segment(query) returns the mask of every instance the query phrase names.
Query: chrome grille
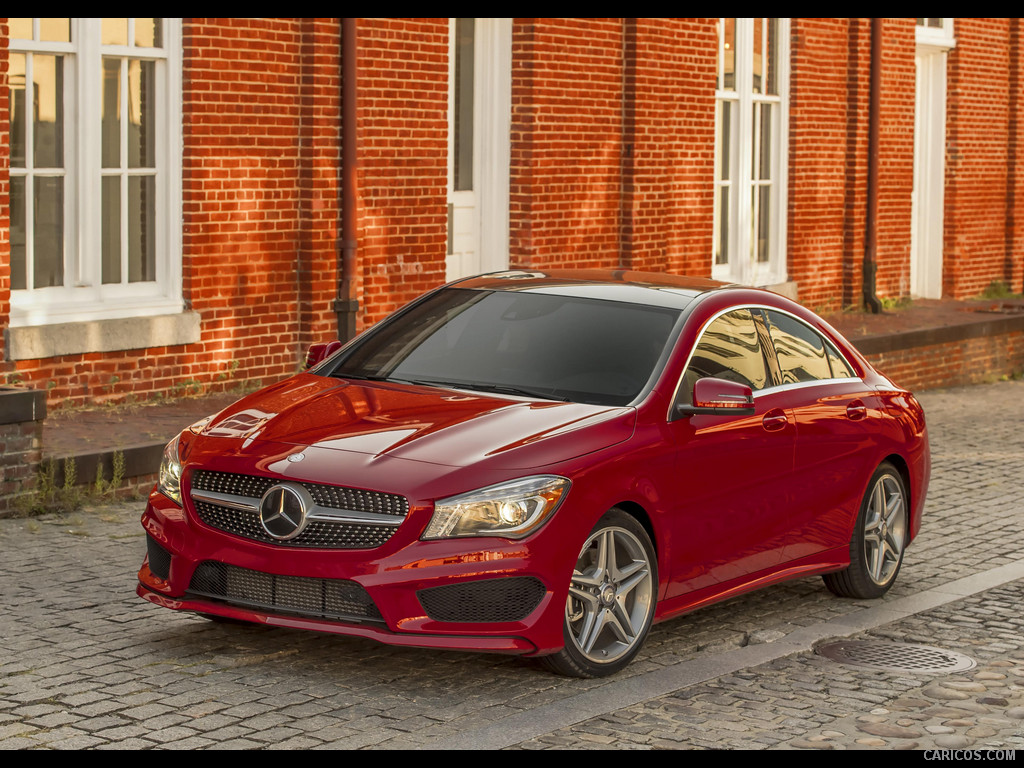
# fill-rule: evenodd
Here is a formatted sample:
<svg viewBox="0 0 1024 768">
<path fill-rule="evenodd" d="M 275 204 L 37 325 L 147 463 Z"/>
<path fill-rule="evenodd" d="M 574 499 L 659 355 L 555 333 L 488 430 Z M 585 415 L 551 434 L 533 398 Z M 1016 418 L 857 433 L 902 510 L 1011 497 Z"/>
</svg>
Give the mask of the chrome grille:
<svg viewBox="0 0 1024 768">
<path fill-rule="evenodd" d="M 276 539 L 267 534 L 260 523 L 258 505 L 263 494 L 280 480 L 266 477 L 197 469 L 192 478 L 192 491 L 217 493 L 232 497 L 236 504 L 223 504 L 211 499 L 192 498 L 193 506 L 201 521 L 214 528 L 242 537 L 279 546 L 333 549 L 365 549 L 379 547 L 388 540 L 408 513 L 408 500 L 401 496 L 372 491 L 312 483 L 301 483 L 319 507 L 370 515 L 383 515 L 377 521 L 327 520 L 311 520 L 299 536 L 285 541 Z"/>
<path fill-rule="evenodd" d="M 193 487 L 204 490 L 213 491 L 251 498 L 260 499 L 267 489 L 277 482 L 272 478 L 233 473 L 217 472 L 205 470 L 198 470 L 193 475 L 192 481 Z"/>
</svg>

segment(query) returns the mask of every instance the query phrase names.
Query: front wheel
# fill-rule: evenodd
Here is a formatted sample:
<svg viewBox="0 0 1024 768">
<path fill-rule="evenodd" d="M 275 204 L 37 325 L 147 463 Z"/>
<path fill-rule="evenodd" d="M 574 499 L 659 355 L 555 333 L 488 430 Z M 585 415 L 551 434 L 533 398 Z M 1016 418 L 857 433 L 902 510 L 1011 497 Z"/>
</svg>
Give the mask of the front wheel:
<svg viewBox="0 0 1024 768">
<path fill-rule="evenodd" d="M 878 598 L 885 594 L 894 583 L 901 566 L 909 532 L 908 497 L 903 479 L 895 467 L 886 462 L 880 465 L 869 482 L 856 523 L 850 546 L 850 565 L 846 570 L 822 576 L 829 590 L 838 596 L 865 599 Z"/>
<path fill-rule="evenodd" d="M 635 657 L 645 640 L 653 619 L 658 584 L 656 554 L 647 532 L 632 516 L 615 507 L 602 517 L 581 549 L 571 580 L 564 615 L 564 649 L 541 660 L 548 668 L 560 674 L 584 678 L 604 677 L 621 670 Z"/>
</svg>

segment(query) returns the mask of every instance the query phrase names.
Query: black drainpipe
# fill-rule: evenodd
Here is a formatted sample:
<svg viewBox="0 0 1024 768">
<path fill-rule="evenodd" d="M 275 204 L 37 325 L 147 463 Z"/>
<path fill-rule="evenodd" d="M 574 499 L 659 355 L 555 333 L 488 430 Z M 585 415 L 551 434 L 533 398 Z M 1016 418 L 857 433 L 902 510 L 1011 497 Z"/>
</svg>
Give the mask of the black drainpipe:
<svg viewBox="0 0 1024 768">
<path fill-rule="evenodd" d="M 357 243 L 356 238 L 356 172 L 357 168 L 356 125 L 356 29 L 354 18 L 342 18 L 342 55 L 341 68 L 342 90 L 342 157 L 341 180 L 341 251 L 337 270 L 338 278 L 337 292 L 333 307 L 337 320 L 337 336 L 343 343 L 356 336 L 356 321 L 359 303 L 355 296 L 356 262 Z"/>
<path fill-rule="evenodd" d="M 863 298 L 865 307 L 873 314 L 881 313 L 881 304 L 876 294 L 878 198 L 879 143 L 882 36 L 882 18 L 871 18 L 871 42 L 868 161 L 867 204 L 864 259 L 863 264 Z"/>
</svg>

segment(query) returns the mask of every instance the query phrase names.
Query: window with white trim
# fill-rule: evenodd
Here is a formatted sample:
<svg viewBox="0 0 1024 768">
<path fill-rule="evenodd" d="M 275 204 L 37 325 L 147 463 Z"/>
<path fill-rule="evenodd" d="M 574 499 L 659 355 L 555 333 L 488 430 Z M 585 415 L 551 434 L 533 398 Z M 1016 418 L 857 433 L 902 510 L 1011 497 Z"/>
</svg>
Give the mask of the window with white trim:
<svg viewBox="0 0 1024 768">
<path fill-rule="evenodd" d="M 181 20 L 148 18 L 58 19 L 11 18 L 9 47 L 11 275 L 11 326 L 25 326 L 181 312 Z"/>
<path fill-rule="evenodd" d="M 954 18 L 916 18 L 916 43 L 925 45 L 930 44 L 949 48 L 955 46 L 955 40 L 953 35 L 954 23 Z"/>
<path fill-rule="evenodd" d="M 745 284 L 766 285 L 786 281 L 785 247 L 786 143 L 788 129 L 789 19 L 768 18 L 722 18 L 718 20 L 718 75 L 716 91 L 716 132 L 714 225 L 712 277 Z"/>
</svg>

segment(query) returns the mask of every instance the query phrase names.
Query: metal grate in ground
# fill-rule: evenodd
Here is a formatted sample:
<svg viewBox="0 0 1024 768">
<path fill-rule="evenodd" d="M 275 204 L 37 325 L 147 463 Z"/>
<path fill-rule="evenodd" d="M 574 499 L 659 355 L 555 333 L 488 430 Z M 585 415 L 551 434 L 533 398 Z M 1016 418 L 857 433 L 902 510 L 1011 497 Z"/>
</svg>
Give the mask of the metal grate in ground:
<svg viewBox="0 0 1024 768">
<path fill-rule="evenodd" d="M 894 642 L 862 640 L 829 643 L 815 648 L 818 654 L 838 663 L 901 672 L 942 674 L 965 671 L 976 666 L 975 660 L 960 653 L 933 647 Z"/>
</svg>

